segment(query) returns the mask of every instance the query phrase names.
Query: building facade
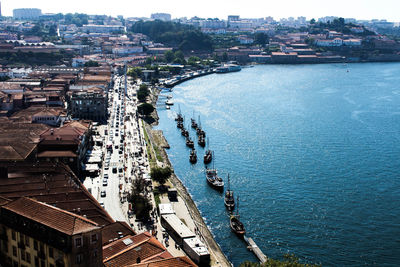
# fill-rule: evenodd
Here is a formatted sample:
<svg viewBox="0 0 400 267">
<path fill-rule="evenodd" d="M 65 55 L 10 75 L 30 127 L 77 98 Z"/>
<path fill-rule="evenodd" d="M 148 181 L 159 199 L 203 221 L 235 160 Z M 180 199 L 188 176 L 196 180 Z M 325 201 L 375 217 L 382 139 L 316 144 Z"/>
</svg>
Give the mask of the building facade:
<svg viewBox="0 0 400 267">
<path fill-rule="evenodd" d="M 102 260 L 102 241 L 101 228 L 96 223 L 85 218 L 29 198 L 22 197 L 16 200 L 4 203 L 0 209 L 1 260 L 7 266 L 31 266 L 50 267 L 79 266 L 101 266 Z"/>
<path fill-rule="evenodd" d="M 13 11 L 13 15 L 14 19 L 38 19 L 42 14 L 41 9 L 33 8 L 22 8 L 20 9 L 14 9 Z"/>
</svg>

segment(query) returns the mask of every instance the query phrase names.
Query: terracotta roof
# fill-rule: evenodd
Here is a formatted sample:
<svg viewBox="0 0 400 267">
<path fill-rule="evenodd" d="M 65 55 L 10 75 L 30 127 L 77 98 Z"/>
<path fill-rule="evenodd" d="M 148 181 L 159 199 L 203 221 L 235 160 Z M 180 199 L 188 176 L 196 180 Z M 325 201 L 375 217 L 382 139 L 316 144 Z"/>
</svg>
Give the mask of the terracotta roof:
<svg viewBox="0 0 400 267">
<path fill-rule="evenodd" d="M 73 173 L 68 166 L 62 163 L 55 164 L 48 162 L 41 162 L 38 164 L 20 163 L 6 163 L 8 170 L 8 176 L 0 180 L 0 196 L 14 200 L 24 196 L 32 198 L 78 215 L 84 215 L 89 219 L 100 225 L 107 225 L 115 222 L 110 216 L 100 205 L 86 189 L 79 180 Z"/>
<path fill-rule="evenodd" d="M 67 151 L 44 151 L 40 153 L 38 153 L 37 157 L 40 158 L 54 158 L 65 157 L 72 158 L 77 157 L 77 154 L 76 154 L 71 151 L 65 150 Z"/>
<path fill-rule="evenodd" d="M 177 257 L 173 258 L 156 260 L 144 263 L 135 264 L 126 266 L 127 267 L 196 267 L 197 265 L 187 257 Z"/>
<path fill-rule="evenodd" d="M 133 229 L 125 222 L 118 221 L 116 222 L 103 227 L 102 230 L 102 237 L 103 245 L 107 244 L 116 240 L 117 239 L 119 239 L 121 235 L 124 236 L 135 235 L 135 233 Z"/>
<path fill-rule="evenodd" d="M 37 124 L 17 123 L 12 121 L 6 120 L 2 120 L 0 123 L 0 161 L 21 161 L 26 159 L 34 150 L 36 148 L 39 141 L 39 134 L 50 127 L 42 124 Z"/>
<path fill-rule="evenodd" d="M 99 229 L 98 225 L 94 222 L 81 216 L 63 210 L 38 201 L 26 197 L 22 197 L 18 199 L 7 204 L 1 207 L 3 209 L 8 210 L 27 218 L 40 223 L 58 231 L 64 233 L 68 235 L 73 235 L 91 231 Z"/>
<path fill-rule="evenodd" d="M 145 236 L 138 235 L 134 237 L 126 237 L 120 240 L 118 240 L 104 247 L 103 248 L 103 260 L 104 266 L 113 266 L 117 267 L 135 264 L 138 258 L 143 262 L 156 258 L 171 258 L 172 256 L 166 249 L 157 239 L 153 237 L 148 233 L 146 233 Z M 146 236 L 147 238 L 139 242 L 134 242 L 143 238 Z M 127 246 L 125 242 L 129 241 Z M 127 239 L 131 239 L 130 241 Z M 113 253 L 109 252 L 113 251 Z"/>
<path fill-rule="evenodd" d="M 71 143 L 78 144 L 81 142 L 81 138 L 85 133 L 87 129 L 86 129 L 82 127 L 76 127 L 75 125 L 71 124 L 67 124 L 62 127 L 58 128 L 54 128 L 48 129 L 41 134 L 40 136 L 40 140 L 41 144 L 46 143 Z"/>
</svg>

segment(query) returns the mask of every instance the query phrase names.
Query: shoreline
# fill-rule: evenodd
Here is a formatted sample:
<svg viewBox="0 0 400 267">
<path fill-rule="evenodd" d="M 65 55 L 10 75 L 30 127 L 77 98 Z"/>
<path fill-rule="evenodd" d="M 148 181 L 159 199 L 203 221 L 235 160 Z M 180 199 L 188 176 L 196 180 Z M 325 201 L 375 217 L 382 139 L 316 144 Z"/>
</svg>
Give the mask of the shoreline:
<svg viewBox="0 0 400 267">
<path fill-rule="evenodd" d="M 172 174 L 169 180 L 183 200 L 187 209 L 192 217 L 193 222 L 199 230 L 198 233 L 202 236 L 202 240 L 206 245 L 210 252 L 211 258 L 210 266 L 214 266 L 229 267 L 233 266 L 224 253 L 219 245 L 216 241 L 212 233 L 206 224 L 197 206 L 193 200 L 187 189 L 179 178 L 175 173 L 174 168 L 165 149 L 169 144 L 164 135 L 162 130 L 154 130 L 153 127 L 158 125 L 158 121 L 159 119 L 157 109 L 155 109 L 153 115 L 155 115 L 154 122 L 150 124 L 144 121 L 146 125 L 151 131 L 147 133 L 151 135 L 150 142 L 154 142 L 153 146 L 155 145 L 158 147 L 163 159 L 163 164 L 170 167 L 172 171 Z M 151 102 L 155 107 L 161 90 L 156 86 L 156 95 L 152 98 Z M 162 142 L 158 143 L 154 140 L 153 131 L 157 131 L 160 137 Z"/>
</svg>

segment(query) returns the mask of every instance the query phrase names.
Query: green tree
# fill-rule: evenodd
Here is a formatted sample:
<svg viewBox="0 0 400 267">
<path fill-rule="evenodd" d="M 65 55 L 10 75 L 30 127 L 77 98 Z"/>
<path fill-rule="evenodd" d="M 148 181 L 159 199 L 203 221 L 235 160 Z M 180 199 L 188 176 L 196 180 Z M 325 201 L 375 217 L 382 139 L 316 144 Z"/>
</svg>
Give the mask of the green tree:
<svg viewBox="0 0 400 267">
<path fill-rule="evenodd" d="M 154 110 L 154 108 L 151 104 L 147 103 L 144 103 L 140 105 L 139 104 L 138 109 L 137 107 L 139 113 L 144 115 L 147 116 L 151 114 Z"/>
<path fill-rule="evenodd" d="M 152 167 L 151 170 L 150 175 L 153 180 L 158 182 L 160 185 L 164 185 L 171 175 L 172 173 L 172 171 L 170 167 L 161 168 L 159 167 Z"/>
<path fill-rule="evenodd" d="M 166 51 L 164 54 L 165 61 L 168 63 L 170 63 L 174 60 L 175 56 L 173 52 L 169 50 L 170 51 Z"/>
<path fill-rule="evenodd" d="M 196 63 L 202 60 L 200 58 L 195 56 L 192 56 L 188 58 L 188 63 L 189 65 L 193 65 L 194 66 L 198 64 Z"/>
<path fill-rule="evenodd" d="M 260 32 L 261 33 L 256 33 L 255 36 L 255 43 L 261 45 L 261 46 L 265 46 L 268 42 L 269 44 L 269 38 L 267 34 Z"/>
<path fill-rule="evenodd" d="M 224 52 L 222 56 L 222 61 L 227 61 L 228 60 L 228 56 L 226 52 Z"/>
<path fill-rule="evenodd" d="M 313 18 L 310 20 L 310 24 L 315 24 L 316 22 L 317 21 Z"/>
<path fill-rule="evenodd" d="M 84 67 L 98 67 L 99 65 L 100 64 L 96 61 L 88 60 L 90 61 L 85 62 Z"/>
<path fill-rule="evenodd" d="M 277 260 L 270 258 L 268 258 L 268 259 L 265 263 L 261 264 L 247 261 L 242 263 L 239 267 L 320 267 L 320 265 L 310 264 L 303 264 L 299 262 L 299 258 L 291 254 L 287 254 L 285 255 L 284 256 L 284 260 Z"/>
<path fill-rule="evenodd" d="M 133 67 L 135 68 L 131 68 L 127 71 L 127 75 L 133 78 L 134 79 L 140 78 L 142 74 L 142 69 L 139 67 Z"/>
</svg>

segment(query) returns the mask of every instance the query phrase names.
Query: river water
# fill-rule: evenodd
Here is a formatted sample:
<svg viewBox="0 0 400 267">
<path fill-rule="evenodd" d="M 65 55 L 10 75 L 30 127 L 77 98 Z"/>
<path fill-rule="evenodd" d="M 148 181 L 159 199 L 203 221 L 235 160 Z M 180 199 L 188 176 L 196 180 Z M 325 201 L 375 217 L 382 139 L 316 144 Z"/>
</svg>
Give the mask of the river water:
<svg viewBox="0 0 400 267">
<path fill-rule="evenodd" d="M 209 139 L 210 149 L 215 151 L 215 166 L 225 181 L 229 172 L 231 179 L 231 187 L 240 198 L 239 213 L 249 236 L 253 238 L 266 255 L 275 258 L 281 258 L 284 253 L 293 253 L 306 262 L 320 263 L 325 266 L 358 266 L 362 265 L 395 266 L 400 264 L 400 63 L 367 64 L 286 65 L 268 65 L 245 68 L 240 72 L 225 74 L 214 74 L 189 81 L 175 87 L 172 93 L 175 105 L 169 111 L 159 104 L 158 111 L 160 119 L 158 129 L 162 130 L 171 147 L 167 151 L 176 173 L 188 189 L 220 246 L 231 262 L 236 266 L 245 260 L 257 260 L 246 248 L 246 244 L 230 232 L 229 218 L 223 203 L 223 195 L 210 188 L 205 181 L 203 159 L 204 149 L 196 146 L 200 161 L 194 166 L 189 163 L 189 152 L 174 120 L 180 106 L 187 128 L 191 117 L 201 117 L 201 124 Z M 195 137 L 195 132 L 190 129 L 190 136 Z"/>
</svg>

